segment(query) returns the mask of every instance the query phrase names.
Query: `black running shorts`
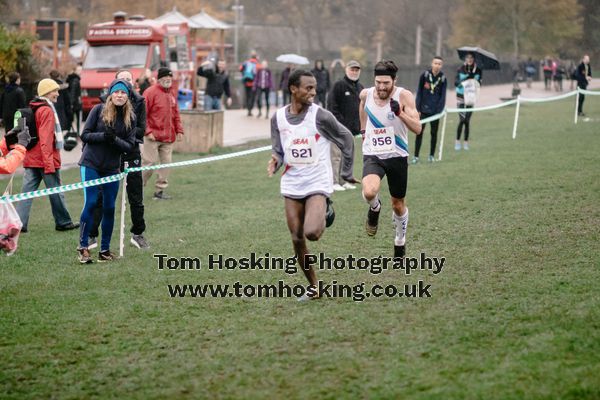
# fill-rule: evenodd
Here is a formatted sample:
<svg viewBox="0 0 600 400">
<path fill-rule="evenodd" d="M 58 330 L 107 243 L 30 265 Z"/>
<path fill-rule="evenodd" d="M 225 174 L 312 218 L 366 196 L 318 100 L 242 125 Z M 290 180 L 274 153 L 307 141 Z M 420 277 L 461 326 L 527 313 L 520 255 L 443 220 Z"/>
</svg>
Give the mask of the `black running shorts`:
<svg viewBox="0 0 600 400">
<path fill-rule="evenodd" d="M 397 157 L 386 159 L 380 159 L 376 156 L 370 155 L 365 155 L 363 158 L 363 178 L 370 174 L 374 174 L 378 176 L 382 179 L 387 176 L 389 191 L 391 196 L 399 199 L 404 198 L 406 194 L 407 184 L 408 166 L 407 157 Z"/>
</svg>

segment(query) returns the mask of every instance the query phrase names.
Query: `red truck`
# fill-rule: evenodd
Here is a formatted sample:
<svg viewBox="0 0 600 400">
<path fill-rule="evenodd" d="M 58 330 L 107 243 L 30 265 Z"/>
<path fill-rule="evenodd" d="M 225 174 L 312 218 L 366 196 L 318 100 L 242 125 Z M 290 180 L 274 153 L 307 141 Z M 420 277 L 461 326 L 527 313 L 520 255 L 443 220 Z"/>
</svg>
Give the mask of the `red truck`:
<svg viewBox="0 0 600 400">
<path fill-rule="evenodd" d="M 189 28 L 186 23 L 176 24 L 167 24 L 138 16 L 127 19 L 126 13 L 115 13 L 113 21 L 91 25 L 87 30 L 86 37 L 89 47 L 85 57 L 81 79 L 83 111 L 84 119 L 94 106 L 100 102 L 99 97 L 106 92 L 117 71 L 122 68 L 131 70 L 135 79 L 141 77 L 146 69 L 150 69 L 156 78 L 158 68 L 165 66 L 170 68 L 174 75 L 173 91 L 177 93 L 178 88 L 192 89 L 194 70 L 191 54 Z"/>
</svg>

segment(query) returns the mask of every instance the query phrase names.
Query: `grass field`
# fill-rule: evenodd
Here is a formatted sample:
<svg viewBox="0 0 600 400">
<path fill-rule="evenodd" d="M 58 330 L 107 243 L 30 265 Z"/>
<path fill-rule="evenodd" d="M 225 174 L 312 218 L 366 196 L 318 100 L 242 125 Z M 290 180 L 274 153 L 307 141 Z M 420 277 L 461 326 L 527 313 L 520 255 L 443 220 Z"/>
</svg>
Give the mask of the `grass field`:
<svg viewBox="0 0 600 400">
<path fill-rule="evenodd" d="M 266 178 L 267 153 L 172 171 L 169 191 L 175 198 L 167 202 L 151 201 L 151 189 L 146 192 L 147 235 L 153 251 L 141 252 L 127 245 L 125 258 L 110 264 L 79 265 L 76 261 L 77 232 L 55 233 L 47 199 L 35 199 L 28 233 L 22 235 L 17 255 L 0 260 L 0 399 L 177 398 L 442 399 L 600 399 L 600 133 L 598 120 L 572 125 L 572 100 L 522 107 L 518 140 L 511 139 L 514 108 L 473 115 L 471 151 L 455 152 L 452 148 L 457 116 L 450 116 L 443 162 L 410 166 L 408 200 L 410 215 L 407 248 L 409 257 L 424 252 L 429 256 L 447 257 L 443 270 L 438 276 L 422 270 L 408 276 L 397 270 L 375 275 L 362 271 L 339 270 L 318 272 L 320 279 L 348 284 L 411 284 L 421 280 L 431 285 L 432 298 L 370 298 L 360 303 L 344 297 L 298 304 L 295 299 L 169 298 L 167 284 L 241 283 L 252 284 L 272 283 L 284 278 L 289 284 L 305 284 L 303 276 L 274 271 L 158 270 L 153 254 L 206 259 L 210 253 L 239 258 L 254 253 L 291 257 L 291 242 L 285 223 L 278 179 Z M 378 236 L 368 238 L 363 229 L 366 207 L 358 190 L 334 194 L 337 221 L 310 250 L 332 256 L 391 256 L 393 241 L 389 202 L 385 201 Z M 81 191 L 65 195 L 74 219 L 78 219 L 82 204 Z M 598 115 L 600 99 L 586 99 L 587 113 Z M 76 169 L 64 172 L 65 183 L 79 181 Z M 428 127 L 421 156 L 428 154 Z M 355 175 L 360 175 L 361 163 L 358 156 Z M 115 231 L 112 250 L 118 247 Z"/>
</svg>

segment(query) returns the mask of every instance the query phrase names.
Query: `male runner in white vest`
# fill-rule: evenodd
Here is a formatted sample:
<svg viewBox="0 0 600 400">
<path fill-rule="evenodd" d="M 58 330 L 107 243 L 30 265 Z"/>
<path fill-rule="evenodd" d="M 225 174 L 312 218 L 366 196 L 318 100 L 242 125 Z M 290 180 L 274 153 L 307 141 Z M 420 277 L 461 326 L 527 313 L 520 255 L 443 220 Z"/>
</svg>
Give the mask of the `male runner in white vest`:
<svg viewBox="0 0 600 400">
<path fill-rule="evenodd" d="M 270 177 L 283 165 L 284 169 L 281 179 L 281 193 L 284 197 L 287 222 L 292 238 L 295 255 L 310 285 L 305 296 L 301 300 L 315 299 L 319 297 L 317 291 L 318 283 L 314 269 L 306 261 L 307 249 L 306 240 L 315 241 L 320 238 L 326 226 L 326 212 L 328 227 L 333 221 L 333 211 L 329 197 L 333 192 L 333 176 L 330 155 L 331 142 L 342 151 L 343 159 L 341 177 L 350 183 L 360 183 L 353 176 L 353 164 L 354 144 L 352 134 L 336 120 L 332 113 L 312 103 L 316 94 L 316 80 L 310 71 L 300 70 L 293 71 L 289 78 L 288 86 L 291 94 L 291 104 L 279 109 L 271 120 L 272 153 L 267 172 Z"/>
<path fill-rule="evenodd" d="M 408 129 L 417 134 L 421 134 L 421 125 L 413 96 L 410 91 L 395 86 L 397 69 L 393 61 L 384 60 L 377 63 L 374 69 L 374 87 L 363 90 L 360 95 L 361 102 L 359 108 L 361 127 L 363 134 L 363 196 L 370 206 L 365 227 L 368 235 L 372 236 L 376 234 L 381 206 L 379 195 L 382 177 L 387 176 L 393 211 L 393 216 L 396 228 L 394 248 L 394 258 L 402 258 L 405 254 L 405 240 L 408 217 L 408 210 L 405 203 L 406 187 L 407 189 Z"/>
</svg>

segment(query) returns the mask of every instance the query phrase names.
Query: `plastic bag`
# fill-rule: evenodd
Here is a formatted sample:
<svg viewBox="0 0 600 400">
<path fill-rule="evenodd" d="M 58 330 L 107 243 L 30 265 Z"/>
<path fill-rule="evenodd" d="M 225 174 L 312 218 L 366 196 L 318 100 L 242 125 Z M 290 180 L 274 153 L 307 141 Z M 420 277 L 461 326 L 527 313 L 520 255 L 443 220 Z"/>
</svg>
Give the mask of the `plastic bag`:
<svg viewBox="0 0 600 400">
<path fill-rule="evenodd" d="M 4 251 L 9 256 L 15 253 L 17 249 L 19 236 L 22 228 L 22 223 L 18 214 L 12 203 L 8 202 L 0 202 L 0 250 Z M 4 196 L 10 195 L 12 187 L 12 176 L 4 194 Z"/>
<path fill-rule="evenodd" d="M 468 79 L 462 82 L 462 86 L 464 87 L 464 102 L 466 106 L 474 106 L 478 98 L 480 85 L 479 82 L 474 79 Z"/>
</svg>

